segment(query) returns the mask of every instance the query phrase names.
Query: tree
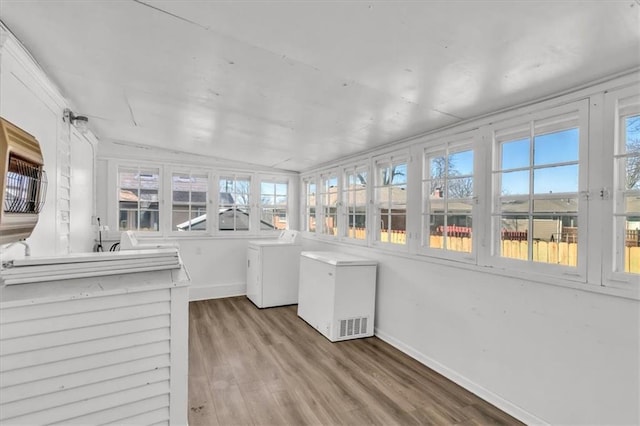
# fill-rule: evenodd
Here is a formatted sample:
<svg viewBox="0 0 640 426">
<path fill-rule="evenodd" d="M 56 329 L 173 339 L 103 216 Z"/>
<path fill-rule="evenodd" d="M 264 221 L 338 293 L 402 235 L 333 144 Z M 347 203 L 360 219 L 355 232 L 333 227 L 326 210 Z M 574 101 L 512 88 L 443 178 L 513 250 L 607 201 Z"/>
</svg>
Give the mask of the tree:
<svg viewBox="0 0 640 426">
<path fill-rule="evenodd" d="M 456 178 L 462 174 L 456 168 L 455 162 L 453 156 L 449 155 L 446 161 L 444 156 L 432 158 L 430 162 L 431 168 L 431 194 L 444 198 L 445 184 L 446 177 L 448 188 L 448 198 L 468 198 L 473 196 L 473 177 Z"/>
<path fill-rule="evenodd" d="M 406 165 L 397 165 L 390 168 L 392 169 L 386 168 L 383 171 L 383 186 L 387 186 L 393 183 L 395 176 L 405 176 Z"/>
</svg>

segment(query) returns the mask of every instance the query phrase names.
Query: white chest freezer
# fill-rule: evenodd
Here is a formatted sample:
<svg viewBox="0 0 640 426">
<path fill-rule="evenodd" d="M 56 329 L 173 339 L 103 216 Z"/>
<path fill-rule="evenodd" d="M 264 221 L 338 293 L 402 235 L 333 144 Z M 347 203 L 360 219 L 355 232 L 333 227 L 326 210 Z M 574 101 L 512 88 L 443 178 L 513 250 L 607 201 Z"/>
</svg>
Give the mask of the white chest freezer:
<svg viewBox="0 0 640 426">
<path fill-rule="evenodd" d="M 295 231 L 282 231 L 279 239 L 270 239 L 249 241 L 247 253 L 247 296 L 257 307 L 262 308 L 294 304 L 298 303 L 298 287 L 299 263 L 301 248 L 299 234 Z"/>
<path fill-rule="evenodd" d="M 298 315 L 332 342 L 372 336 L 374 329 L 376 278 L 377 261 L 334 252 L 302 252 L 300 258 L 300 266 Z"/>
</svg>

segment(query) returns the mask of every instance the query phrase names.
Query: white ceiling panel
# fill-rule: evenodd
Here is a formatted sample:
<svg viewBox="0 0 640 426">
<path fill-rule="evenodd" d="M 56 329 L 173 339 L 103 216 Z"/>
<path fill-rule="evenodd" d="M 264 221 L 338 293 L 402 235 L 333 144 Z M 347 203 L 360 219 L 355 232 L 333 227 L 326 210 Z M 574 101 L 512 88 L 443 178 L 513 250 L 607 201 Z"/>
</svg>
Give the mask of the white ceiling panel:
<svg viewBox="0 0 640 426">
<path fill-rule="evenodd" d="M 322 1 L 245 1 L 233 2 L 174 0 L 69 1 L 51 0 L 33 1 L 1 0 L 0 19 L 21 40 L 80 113 L 90 117 L 90 127 L 101 140 L 152 146 L 296 171 L 514 105 L 520 104 L 640 66 L 640 4 L 636 1 L 423 1 L 326 2 Z"/>
</svg>

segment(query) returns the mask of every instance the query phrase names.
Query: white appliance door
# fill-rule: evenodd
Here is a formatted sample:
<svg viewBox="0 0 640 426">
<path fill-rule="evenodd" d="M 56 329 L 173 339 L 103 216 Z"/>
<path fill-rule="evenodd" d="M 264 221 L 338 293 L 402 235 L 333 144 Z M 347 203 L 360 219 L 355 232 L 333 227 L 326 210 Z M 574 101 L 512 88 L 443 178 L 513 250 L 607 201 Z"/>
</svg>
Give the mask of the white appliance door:
<svg viewBox="0 0 640 426">
<path fill-rule="evenodd" d="M 257 307 L 261 308 L 263 303 L 262 296 L 262 290 L 261 255 L 261 248 L 254 246 L 249 246 L 247 252 L 247 288 L 246 292 L 247 296 Z"/>
</svg>

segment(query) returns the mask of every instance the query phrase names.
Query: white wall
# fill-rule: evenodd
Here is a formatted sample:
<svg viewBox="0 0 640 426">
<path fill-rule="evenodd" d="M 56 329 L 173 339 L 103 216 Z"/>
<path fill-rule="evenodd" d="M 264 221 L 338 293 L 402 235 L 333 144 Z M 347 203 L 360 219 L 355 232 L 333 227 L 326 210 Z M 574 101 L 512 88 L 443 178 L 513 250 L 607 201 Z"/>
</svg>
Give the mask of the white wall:
<svg viewBox="0 0 640 426">
<path fill-rule="evenodd" d="M 93 187 L 84 185 L 85 178 L 91 180 L 93 175 L 93 152 L 76 150 L 78 143 L 91 144 L 88 139 L 73 132 L 69 135 L 69 125 L 62 120 L 64 109 L 68 106 L 66 101 L 21 45 L 5 29 L 0 28 L 0 115 L 34 136 L 39 141 L 44 159 L 44 168 L 48 177 L 48 184 L 46 200 L 37 225 L 27 242 L 30 246 L 32 256 L 42 256 L 62 254 L 85 249 L 86 245 L 78 240 L 77 244 L 70 244 L 70 236 L 72 229 L 75 235 L 85 239 L 93 232 L 91 226 L 91 212 L 93 208 Z M 2 259 L 22 257 L 25 250 L 20 246 L 15 246 L 9 249 L 3 248 Z M 88 207 L 83 209 L 77 202 L 73 209 L 79 208 L 73 219 L 71 213 L 72 194 L 80 196 Z M 87 221 L 87 208 L 91 210 Z M 70 176 L 73 169 L 74 176 Z"/>
<path fill-rule="evenodd" d="M 246 293 L 247 241 L 262 238 L 275 238 L 276 234 L 266 235 L 221 235 L 209 236 L 179 235 L 165 235 L 162 231 L 157 235 L 151 235 L 140 232 L 135 235 L 143 242 L 166 243 L 179 245 L 181 255 L 191 279 L 191 284 L 189 288 L 190 300 L 197 300 L 241 295 Z M 101 142 L 98 147 L 97 176 L 97 216 L 101 218 L 102 223 L 110 225 L 110 231 L 104 233 L 104 246 L 107 251 L 111 245 L 119 240 L 119 233 L 117 229 L 117 205 L 109 205 L 109 198 L 116 200 L 116 181 L 110 182 L 109 166 L 110 162 L 116 164 L 120 161 L 151 162 L 156 166 L 167 166 L 166 170 L 173 166 L 211 170 L 215 174 L 219 170 L 271 174 L 289 176 L 289 200 L 290 206 L 289 223 L 290 229 L 298 229 L 299 181 L 298 174 L 244 163 L 224 161 L 219 159 L 144 147 L 127 146 Z"/>
<path fill-rule="evenodd" d="M 372 249 L 343 246 L 305 239 L 303 250 L 332 250 L 364 256 L 378 261 L 375 334 L 508 412 L 529 423 L 613 425 L 640 424 L 640 376 L 640 309 L 639 301 L 593 293 L 406 258 Z"/>
</svg>

